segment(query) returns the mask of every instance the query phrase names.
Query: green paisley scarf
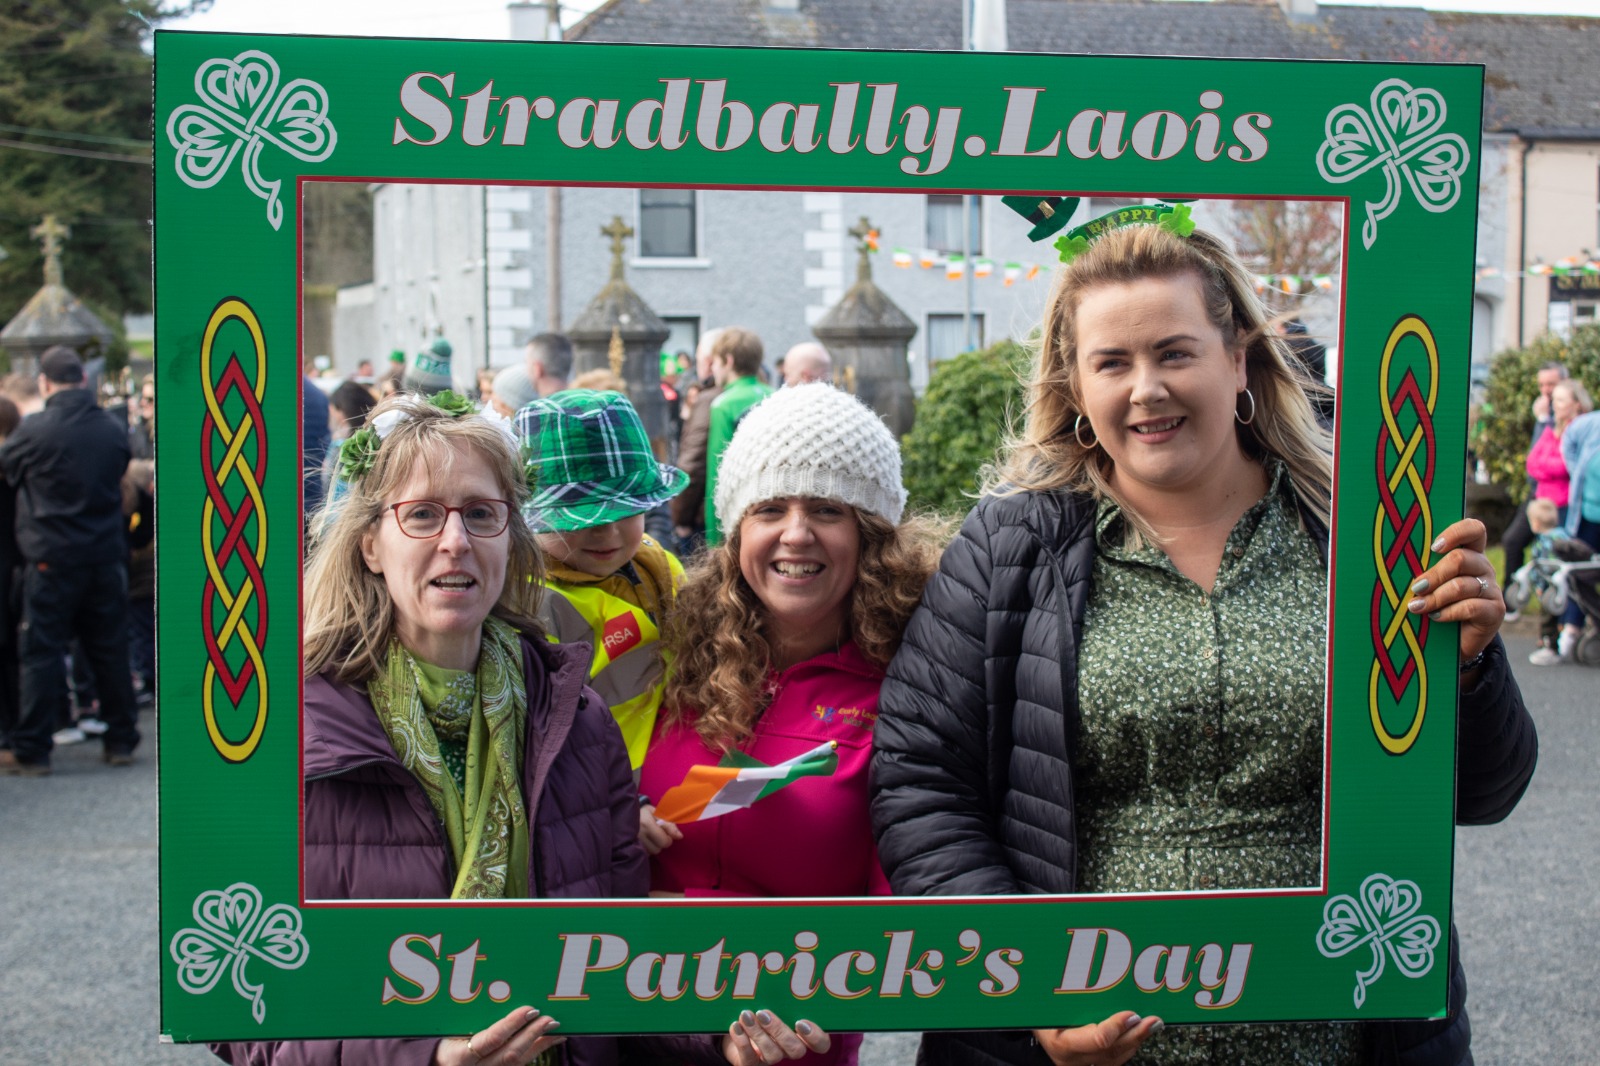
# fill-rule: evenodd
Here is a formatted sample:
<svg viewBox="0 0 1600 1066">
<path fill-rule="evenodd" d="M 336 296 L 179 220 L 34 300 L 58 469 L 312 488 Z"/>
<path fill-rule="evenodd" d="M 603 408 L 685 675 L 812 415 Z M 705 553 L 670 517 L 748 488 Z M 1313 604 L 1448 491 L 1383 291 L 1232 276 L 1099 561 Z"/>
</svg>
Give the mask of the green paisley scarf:
<svg viewBox="0 0 1600 1066">
<path fill-rule="evenodd" d="M 368 693 L 380 722 L 405 767 L 422 785 L 447 834 L 456 873 L 451 899 L 528 898 L 529 827 L 520 786 L 525 738 L 527 703 L 519 638 L 511 627 L 492 617 L 485 621 L 476 673 L 450 680 L 451 673 L 418 661 L 396 641 L 391 644 L 383 672 L 368 683 Z M 464 754 L 464 787 L 459 787 L 447 766 L 440 745 Z"/>
</svg>

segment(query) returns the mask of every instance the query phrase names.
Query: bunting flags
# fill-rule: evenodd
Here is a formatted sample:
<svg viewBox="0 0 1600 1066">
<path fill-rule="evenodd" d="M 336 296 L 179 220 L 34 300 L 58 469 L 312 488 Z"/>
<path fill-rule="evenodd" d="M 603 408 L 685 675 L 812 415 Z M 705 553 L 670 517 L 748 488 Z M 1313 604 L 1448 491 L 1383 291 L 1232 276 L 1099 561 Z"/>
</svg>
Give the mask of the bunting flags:
<svg viewBox="0 0 1600 1066">
<path fill-rule="evenodd" d="M 957 255 L 949 255 L 946 260 L 946 277 L 950 280 L 959 280 L 964 277 L 965 267 L 965 261 L 963 256 Z"/>
<path fill-rule="evenodd" d="M 679 824 L 707 820 L 745 808 L 806 776 L 831 776 L 837 768 L 836 742 L 828 741 L 789 760 L 769 766 L 740 751 L 729 750 L 717 765 L 699 765 L 691 767 L 683 781 L 662 795 L 654 810 L 657 818 Z"/>
<path fill-rule="evenodd" d="M 893 265 L 898 268 L 909 268 L 912 264 L 912 257 L 909 251 L 898 247 L 893 250 Z"/>
<path fill-rule="evenodd" d="M 980 258 L 975 261 L 974 268 L 974 278 L 986 278 L 992 275 L 994 265 L 992 260 L 987 258 Z"/>
<path fill-rule="evenodd" d="M 1008 261 L 1004 264 L 1003 273 L 1003 285 L 1009 287 L 1013 285 L 1021 273 L 1021 267 L 1020 263 L 1013 261 Z"/>
</svg>

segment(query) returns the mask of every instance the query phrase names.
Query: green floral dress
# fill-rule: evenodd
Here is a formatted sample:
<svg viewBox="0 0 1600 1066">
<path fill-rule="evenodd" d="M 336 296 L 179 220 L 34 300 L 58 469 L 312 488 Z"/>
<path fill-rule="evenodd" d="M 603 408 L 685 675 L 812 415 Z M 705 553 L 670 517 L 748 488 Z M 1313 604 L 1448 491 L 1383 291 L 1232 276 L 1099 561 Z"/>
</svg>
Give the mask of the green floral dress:
<svg viewBox="0 0 1600 1066">
<path fill-rule="evenodd" d="M 1096 559 L 1079 654 L 1081 728 L 1077 743 L 1076 809 L 1079 825 L 1079 889 L 1088 893 L 1159 892 L 1314 886 L 1320 881 L 1328 576 L 1315 544 L 1303 529 L 1280 467 L 1266 496 L 1242 516 L 1229 536 L 1213 589 L 1208 593 L 1178 571 L 1164 552 L 1152 546 L 1127 548 L 1120 506 L 1106 499 L 1096 516 Z M 1321 1066 L 1360 1062 L 1359 1031 L 1350 1024 L 1172 1027 L 1148 1042 L 1134 1061 L 1141 1064 L 1315 1063 Z"/>
</svg>

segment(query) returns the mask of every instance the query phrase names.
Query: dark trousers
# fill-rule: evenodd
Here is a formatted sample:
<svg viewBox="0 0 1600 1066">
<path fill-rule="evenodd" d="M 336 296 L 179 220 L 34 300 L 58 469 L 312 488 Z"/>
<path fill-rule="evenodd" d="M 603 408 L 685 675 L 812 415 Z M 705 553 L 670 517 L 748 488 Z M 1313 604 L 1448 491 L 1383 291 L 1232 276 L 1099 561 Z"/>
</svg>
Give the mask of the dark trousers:
<svg viewBox="0 0 1600 1066">
<path fill-rule="evenodd" d="M 1585 543 L 1595 552 L 1600 553 L 1600 523 L 1580 517 L 1577 530 L 1577 538 Z M 1562 624 L 1582 628 L 1584 624 L 1584 614 L 1575 599 L 1569 595 L 1568 603 L 1561 619 Z M 1569 506 L 1580 506 L 1579 501 L 1575 500 Z"/>
<path fill-rule="evenodd" d="M 12 739 L 16 758 L 25 762 L 48 761 L 56 717 L 66 698 L 66 654 L 75 636 L 98 685 L 101 703 L 100 718 L 108 727 L 103 739 L 106 752 L 130 753 L 140 741 L 128 662 L 128 605 L 126 565 L 120 562 L 64 566 L 29 564 L 23 568 L 24 619 L 20 641 L 21 711 Z"/>
<path fill-rule="evenodd" d="M 143 683 L 146 692 L 153 693 L 155 677 L 155 602 L 153 598 L 130 598 L 129 609 L 130 622 L 129 639 L 130 663 L 132 671 Z"/>
<path fill-rule="evenodd" d="M 1536 538 L 1529 525 L 1525 505 L 1518 508 L 1514 518 L 1502 533 L 1501 542 L 1504 553 L 1504 572 L 1500 583 L 1502 588 L 1508 587 L 1512 577 L 1525 562 L 1527 550 Z"/>
</svg>

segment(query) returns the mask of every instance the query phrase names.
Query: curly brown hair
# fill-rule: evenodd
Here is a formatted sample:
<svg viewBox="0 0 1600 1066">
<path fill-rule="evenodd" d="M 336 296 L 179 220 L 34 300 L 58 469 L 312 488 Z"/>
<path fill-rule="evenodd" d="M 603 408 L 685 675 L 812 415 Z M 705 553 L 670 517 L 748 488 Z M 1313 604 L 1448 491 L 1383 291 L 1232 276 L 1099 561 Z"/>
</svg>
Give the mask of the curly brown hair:
<svg viewBox="0 0 1600 1066">
<path fill-rule="evenodd" d="M 688 573 L 663 632 L 663 644 L 672 667 L 665 690 L 661 720 L 669 728 L 695 715 L 694 727 L 708 744 L 730 747 L 746 738 L 772 698 L 767 684 L 773 658 L 766 610 L 744 578 L 739 563 L 740 533 L 736 526 L 723 544 L 706 552 Z M 856 510 L 860 544 L 857 578 L 849 597 L 849 636 L 869 661 L 884 668 L 897 650 L 906 626 L 952 532 L 949 522 L 926 516 L 910 516 L 896 526 L 876 514 Z"/>
</svg>

